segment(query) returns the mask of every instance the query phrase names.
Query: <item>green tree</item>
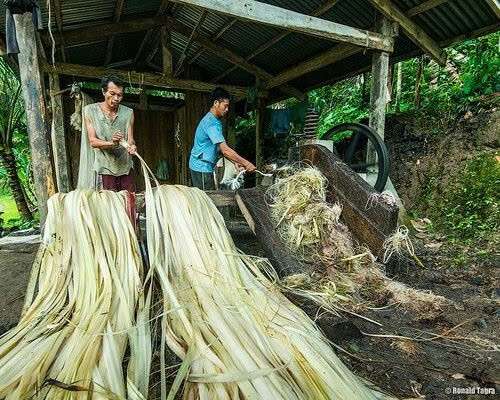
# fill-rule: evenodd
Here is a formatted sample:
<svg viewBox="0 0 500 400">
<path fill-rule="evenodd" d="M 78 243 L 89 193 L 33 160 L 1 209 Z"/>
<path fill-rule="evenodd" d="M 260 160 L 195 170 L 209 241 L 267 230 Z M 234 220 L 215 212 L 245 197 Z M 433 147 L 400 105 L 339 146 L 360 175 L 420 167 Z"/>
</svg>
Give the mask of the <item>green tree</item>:
<svg viewBox="0 0 500 400">
<path fill-rule="evenodd" d="M 26 220 L 32 220 L 33 216 L 28 204 L 18 172 L 14 147 L 14 137 L 26 132 L 24 118 L 25 114 L 21 96 L 21 86 L 9 66 L 0 58 L 0 163 L 4 170 L 8 186 L 16 203 L 17 208 L 22 218 Z"/>
</svg>

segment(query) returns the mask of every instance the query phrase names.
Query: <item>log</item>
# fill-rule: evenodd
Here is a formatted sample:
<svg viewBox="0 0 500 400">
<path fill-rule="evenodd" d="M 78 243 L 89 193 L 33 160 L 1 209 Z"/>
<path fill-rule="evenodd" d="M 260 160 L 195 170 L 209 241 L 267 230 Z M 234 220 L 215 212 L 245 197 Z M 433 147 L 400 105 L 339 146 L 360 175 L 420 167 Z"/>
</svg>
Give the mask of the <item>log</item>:
<svg viewBox="0 0 500 400">
<path fill-rule="evenodd" d="M 55 193 L 54 172 L 52 167 L 49 137 L 46 121 L 46 106 L 43 93 L 39 64 L 39 60 L 36 43 L 35 28 L 32 24 L 32 13 L 14 14 L 18 44 L 20 52 L 18 56 L 21 82 L 26 113 L 27 125 L 32 163 L 32 168 L 41 226 L 45 223 L 47 212 L 47 199 Z"/>
<path fill-rule="evenodd" d="M 308 268 L 294 257 L 291 254 L 286 245 L 281 239 L 277 233 L 274 224 L 271 219 L 271 212 L 265 200 L 265 194 L 262 188 L 254 188 L 250 189 L 244 189 L 237 191 L 235 198 L 240 209 L 248 224 L 261 244 L 266 256 L 280 277 L 306 272 Z"/>
</svg>

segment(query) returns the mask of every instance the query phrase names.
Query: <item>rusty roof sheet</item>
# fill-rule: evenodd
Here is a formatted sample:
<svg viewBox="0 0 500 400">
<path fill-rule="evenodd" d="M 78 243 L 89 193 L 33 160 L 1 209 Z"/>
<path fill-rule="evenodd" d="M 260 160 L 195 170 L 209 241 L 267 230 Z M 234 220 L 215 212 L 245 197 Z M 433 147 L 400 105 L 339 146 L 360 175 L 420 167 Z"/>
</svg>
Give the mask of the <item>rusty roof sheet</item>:
<svg viewBox="0 0 500 400">
<path fill-rule="evenodd" d="M 208 11 L 199 31 L 204 37 L 215 38 L 230 22 L 232 26 L 216 39 L 215 43 L 243 57 L 253 56 L 248 61 L 274 75 L 335 46 L 336 42 L 296 33 L 290 33 L 259 54 L 252 56 L 255 51 L 271 41 L 284 30 L 278 28 L 241 20 L 234 21 L 231 17 Z M 450 0 L 410 18 L 438 43 L 446 44 L 481 31 L 487 32 L 499 30 L 499 20 L 486 1 L 468 0 Z M 249 72 L 234 68 L 232 64 L 218 55 L 202 49 L 193 41 L 187 52 L 186 64 L 196 65 L 202 72 L 202 77 L 208 81 L 226 73 L 219 82 L 252 86 L 256 80 Z M 60 2 L 63 16 L 63 29 L 68 30 L 105 23 L 112 22 L 116 0 L 66 0 Z M 130 61 L 124 68 L 156 70 L 161 63 L 159 51 L 149 64 L 144 61 L 158 43 L 158 34 L 152 35 L 140 55 L 138 51 L 146 32 L 135 32 L 115 36 L 111 63 Z M 334 81 L 369 68 L 370 64 L 370 52 L 361 52 L 335 64 L 311 73 L 291 83 L 303 91 Z M 378 14 L 368 0 L 340 0 L 320 17 L 325 19 L 363 29 L 371 29 Z M 103 65 L 106 57 L 107 39 L 67 48 L 67 62 L 88 65 Z M 162 0 L 125 0 L 121 20 L 157 15 Z M 200 8 L 177 3 L 171 4 L 169 10 L 177 20 L 192 28 L 197 24 L 203 12 Z M 310 15 L 327 0 L 265 0 L 264 2 Z M 396 40 L 393 58 L 398 60 L 417 55 L 421 50 L 401 31 Z M 173 59 L 177 63 L 190 38 L 176 32 L 172 35 Z M 421 0 L 392 0 L 404 12 L 425 2 Z M 48 24 L 49 14 L 45 1 L 40 1 L 45 28 Z M 5 8 L 2 1 L 0 5 L 0 26 L 3 31 Z M 52 30 L 57 32 L 53 9 L 51 9 Z M 131 62 L 137 58 L 137 65 Z"/>
</svg>

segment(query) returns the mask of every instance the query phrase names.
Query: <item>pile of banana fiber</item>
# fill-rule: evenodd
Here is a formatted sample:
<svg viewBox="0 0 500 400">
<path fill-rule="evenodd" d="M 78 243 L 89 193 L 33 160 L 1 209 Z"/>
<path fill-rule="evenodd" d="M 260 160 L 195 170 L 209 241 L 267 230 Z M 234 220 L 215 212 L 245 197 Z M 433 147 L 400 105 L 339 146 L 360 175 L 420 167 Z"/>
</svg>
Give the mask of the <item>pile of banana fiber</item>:
<svg viewBox="0 0 500 400">
<path fill-rule="evenodd" d="M 207 195 L 198 189 L 181 186 L 151 186 L 147 180 L 146 201 L 148 268 L 143 267 L 138 240 L 127 213 L 127 194 L 104 191 L 77 191 L 53 196 L 48 203 L 49 211 L 42 244 L 34 266 L 20 323 L 0 338 L 0 399 L 155 399 L 151 386 L 159 384 L 161 399 L 267 399 L 271 400 L 326 399 L 364 400 L 386 397 L 360 381 L 336 356 L 327 340 L 305 313 L 293 304 L 280 292 L 271 267 L 265 260 L 243 254 L 235 246 L 220 214 Z M 167 361 L 168 350 L 180 358 L 173 381 L 167 378 L 173 367 Z M 154 354 L 160 357 L 159 374 L 151 367 Z M 158 335 L 153 334 L 153 325 L 159 325 Z M 153 304 L 152 298 L 159 299 L 160 304 Z M 149 378 L 160 375 L 156 382 Z"/>
</svg>

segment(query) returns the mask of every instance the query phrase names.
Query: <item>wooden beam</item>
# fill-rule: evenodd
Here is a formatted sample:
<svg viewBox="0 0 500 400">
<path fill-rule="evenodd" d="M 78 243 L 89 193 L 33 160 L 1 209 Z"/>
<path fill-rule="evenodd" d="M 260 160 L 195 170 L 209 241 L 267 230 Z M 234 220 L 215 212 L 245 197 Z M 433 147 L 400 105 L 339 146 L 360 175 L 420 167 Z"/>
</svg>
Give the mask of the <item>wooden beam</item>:
<svg viewBox="0 0 500 400">
<path fill-rule="evenodd" d="M 121 104 L 125 105 L 131 108 L 139 110 L 159 111 L 166 112 L 171 112 L 175 111 L 178 107 L 170 106 L 165 106 L 153 104 L 146 104 L 146 108 L 143 104 L 135 102 L 129 102 L 125 101 L 121 103 Z"/>
<path fill-rule="evenodd" d="M 499 18 L 500 20 L 500 1 L 498 0 L 486 0 L 488 4 L 495 14 L 498 20 Z"/>
<path fill-rule="evenodd" d="M 259 47 L 253 52 L 245 58 L 247 62 L 252 59 L 283 39 L 290 35 L 293 32 L 287 31 L 279 34 Z M 313 16 L 319 17 L 331 9 L 339 0 L 330 0 L 325 3 L 313 11 L 311 14 Z M 234 66 L 212 80 L 213 82 L 217 82 L 237 68 L 238 67 Z"/>
<path fill-rule="evenodd" d="M 49 74 L 49 90 L 51 94 L 51 104 L 52 112 L 51 133 L 52 151 L 56 176 L 57 186 L 59 192 L 69 192 L 71 189 L 69 168 L 69 161 L 67 156 L 64 120 L 64 113 L 62 99 L 61 95 L 54 95 L 54 93 L 60 92 L 60 82 L 58 74 Z"/>
<path fill-rule="evenodd" d="M 273 78 L 266 82 L 265 86 L 266 90 L 283 84 L 306 74 L 322 68 L 362 51 L 359 47 L 346 44 L 340 44 L 327 51 L 302 63 L 288 69 L 282 72 Z"/>
<path fill-rule="evenodd" d="M 384 138 L 385 116 L 388 97 L 388 89 L 389 59 L 389 53 L 385 52 L 374 52 L 372 56 L 372 75 L 370 99 L 370 106 L 369 125 L 380 135 L 382 139 Z M 380 31 L 383 33 L 388 33 L 390 28 L 390 24 L 387 18 L 382 18 L 380 21 Z M 375 162 L 374 158 L 376 154 L 375 150 L 371 149 L 372 151 L 371 158 L 369 153 L 367 162 L 370 163 Z M 368 151 L 370 154 L 370 149 Z"/>
<path fill-rule="evenodd" d="M 61 75 L 75 76 L 86 78 L 99 79 L 103 76 L 111 74 L 117 76 L 125 82 L 145 86 L 151 86 L 169 89 L 176 89 L 203 92 L 212 92 L 218 85 L 194 80 L 186 80 L 167 77 L 160 74 L 148 73 L 144 73 L 99 67 L 64 63 L 56 63 L 55 66 L 44 64 L 43 69 L 49 73 L 57 73 Z M 235 96 L 246 96 L 248 88 L 239 86 L 227 85 L 220 85 L 222 87 Z"/>
<path fill-rule="evenodd" d="M 171 46 L 171 34 L 169 29 L 165 26 L 160 29 L 160 43 L 162 51 L 162 68 L 163 74 L 172 77 L 173 75 L 173 56 Z"/>
<path fill-rule="evenodd" d="M 23 96 L 25 105 L 27 125 L 32 163 L 32 168 L 41 226 L 43 227 L 47 213 L 47 199 L 55 193 L 54 175 L 51 160 L 49 137 L 46 122 L 46 106 L 42 86 L 37 49 L 37 42 L 31 13 L 14 14 L 17 39 L 20 51 L 18 55 Z"/>
<path fill-rule="evenodd" d="M 116 0 L 112 22 L 117 24 L 120 20 L 122 13 L 125 0 Z M 106 53 L 105 58 L 104 65 L 108 65 L 111 62 L 113 50 L 115 36 L 113 34 L 108 40 Z"/>
<path fill-rule="evenodd" d="M 245 220 L 250 228 L 254 234 L 256 234 L 256 230 L 255 221 L 249 211 L 241 197 L 240 193 L 239 192 L 235 194 L 236 205 L 237 204 Z"/>
<path fill-rule="evenodd" d="M 450 39 L 446 39 L 440 42 L 440 46 L 444 48 L 449 46 L 454 43 L 466 40 L 474 39 L 488 34 L 496 32 L 500 30 L 500 20 L 492 24 L 476 30 L 462 34 Z"/>
<path fill-rule="evenodd" d="M 393 42 L 391 38 L 387 38 L 377 33 L 367 31 L 310 16 L 264 3 L 251 0 L 238 1 L 226 0 L 173 0 L 176 2 L 200 7 L 223 14 L 243 19 L 305 34 L 331 40 L 351 43 L 359 46 L 377 49 L 387 51 L 392 51 L 393 47 Z"/>
<path fill-rule="evenodd" d="M 132 65 L 134 61 L 133 59 L 127 59 L 119 61 L 107 64 L 107 67 L 110 68 L 114 68 L 121 67 L 125 66 Z"/>
<path fill-rule="evenodd" d="M 204 191 L 207 195 L 212 201 L 216 207 L 232 206 L 236 205 L 235 196 L 235 192 L 226 190 L 212 190 L 208 191 Z"/>
<path fill-rule="evenodd" d="M 60 0 L 51 0 L 54 10 L 55 17 L 57 29 L 60 35 L 63 31 L 63 16 L 61 8 Z M 60 49 L 61 53 L 61 58 L 63 62 L 66 62 L 66 51 L 65 47 L 64 40 L 62 40 Z"/>
<path fill-rule="evenodd" d="M 425 52 L 429 54 L 438 64 L 445 65 L 446 61 L 446 56 L 439 46 L 427 33 L 411 20 L 398 8 L 389 0 L 369 0 L 372 5 L 388 18 L 398 23 L 410 39 Z"/>
<path fill-rule="evenodd" d="M 407 10 L 405 14 L 409 17 L 410 17 L 423 13 L 440 5 L 449 1 L 450 0 L 429 0 Z"/>
<path fill-rule="evenodd" d="M 493 24 L 480 29 L 476 30 L 457 36 L 454 38 L 446 39 L 439 42 L 439 46 L 443 48 L 447 47 L 459 41 L 474 39 L 500 30 L 500 21 Z M 370 65 L 366 65 L 354 69 L 344 74 L 322 82 L 319 84 L 314 85 L 307 88 L 308 91 L 316 89 L 328 85 L 332 85 L 336 83 L 369 71 L 371 67 Z M 419 48 L 411 52 L 396 57 L 392 56 L 390 61 L 395 63 L 406 60 L 419 55 L 423 53 Z M 286 98 L 282 96 L 280 97 L 276 97 L 272 99 L 273 103 L 281 101 Z M 338 63 L 339 60 L 333 61 Z M 360 51 L 358 48 L 358 54 Z"/>
<path fill-rule="evenodd" d="M 94 25 L 76 29 L 64 31 L 60 34 L 58 33 L 54 34 L 54 38 L 57 45 L 60 45 L 63 40 L 66 44 L 83 43 L 98 40 L 103 40 L 114 35 L 119 34 L 142 31 L 165 25 L 168 19 L 168 16 L 157 16 L 153 17 L 139 18 L 113 23 L 109 23 Z M 46 43 L 50 43 L 50 39 L 47 32 L 41 35 Z"/>
<path fill-rule="evenodd" d="M 215 55 L 224 59 L 238 66 L 244 70 L 251 73 L 258 78 L 266 81 L 274 78 L 271 74 L 259 67 L 246 61 L 244 58 L 234 53 L 230 50 L 216 44 L 209 39 L 196 32 L 195 33 L 192 39 Z M 169 26 L 175 31 L 180 33 L 185 36 L 191 35 L 191 29 L 173 18 L 169 19 Z M 304 94 L 296 89 L 288 86 L 281 89 L 286 93 L 299 99 L 303 98 Z"/>
</svg>

